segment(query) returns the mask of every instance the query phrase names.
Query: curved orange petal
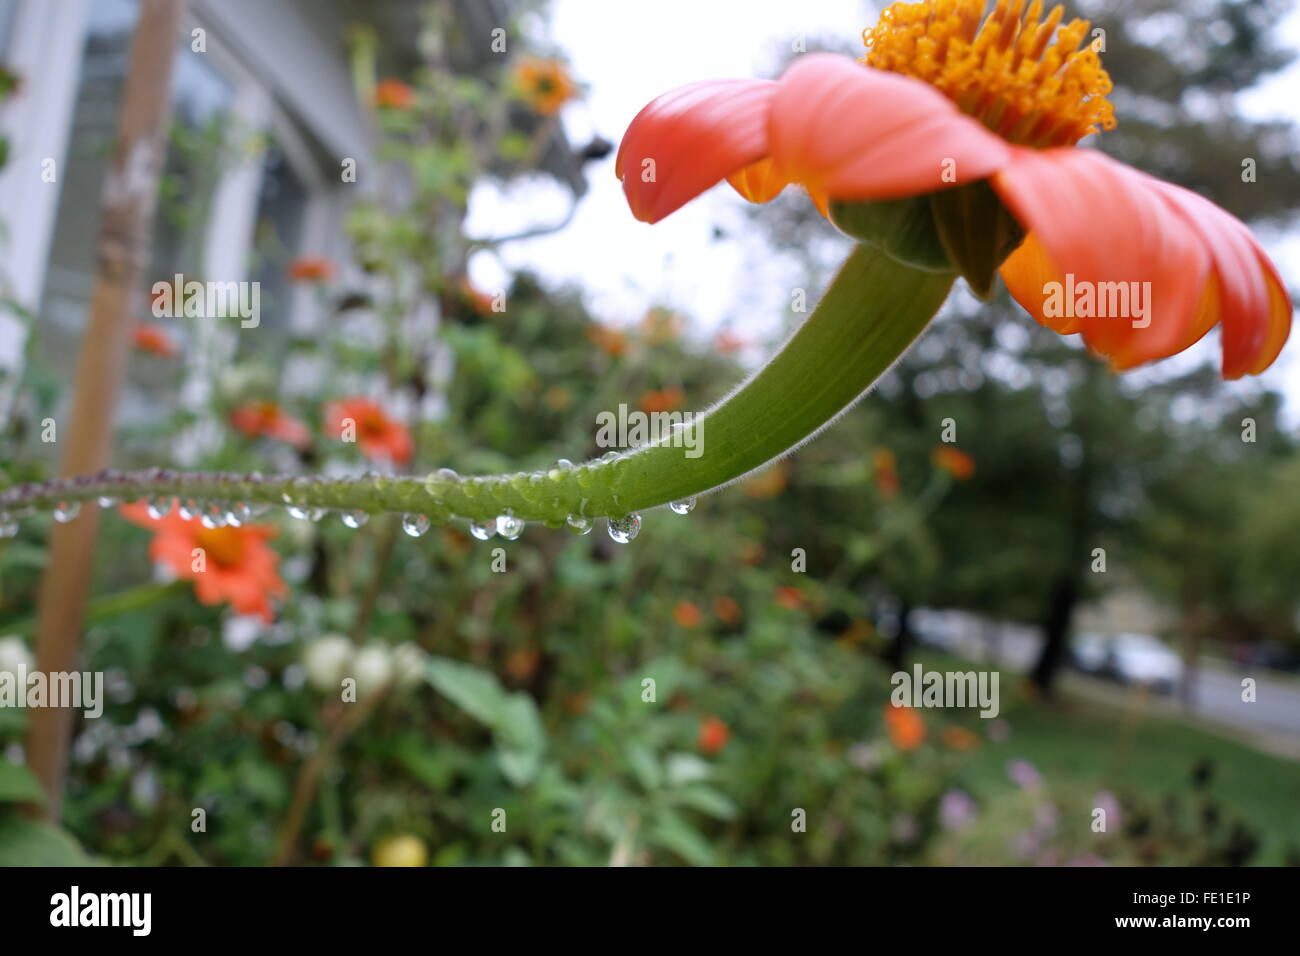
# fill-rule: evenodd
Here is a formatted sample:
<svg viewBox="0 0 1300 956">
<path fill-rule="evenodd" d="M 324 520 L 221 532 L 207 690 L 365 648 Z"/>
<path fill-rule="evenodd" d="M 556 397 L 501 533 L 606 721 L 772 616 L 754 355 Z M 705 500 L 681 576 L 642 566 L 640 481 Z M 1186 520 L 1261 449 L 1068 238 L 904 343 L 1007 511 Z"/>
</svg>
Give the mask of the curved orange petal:
<svg viewBox="0 0 1300 956">
<path fill-rule="evenodd" d="M 1201 240 L 1212 260 L 1217 309 L 1205 316 L 1206 330 L 1217 321 L 1222 323 L 1222 375 L 1229 379 L 1262 372 L 1276 359 L 1290 332 L 1292 308 L 1287 291 L 1274 265 L 1243 223 L 1204 197 L 1178 186 L 1150 178 L 1150 184 L 1174 209 Z"/>
<path fill-rule="evenodd" d="M 615 169 L 635 218 L 647 222 L 659 221 L 716 183 L 767 155 L 767 110 L 776 85 L 773 81 L 736 79 L 703 81 L 680 87 L 653 100 L 634 117 L 619 147 Z"/>
<path fill-rule="evenodd" d="M 1211 262 L 1201 240 L 1150 184 L 1150 178 L 1092 149 L 1064 148 L 1041 151 L 1015 147 L 1010 164 L 991 179 L 995 189 L 1026 230 L 1035 234 L 1045 261 L 1064 273 L 1053 306 L 1073 315 L 1091 350 L 1109 357 L 1117 369 L 1129 368 L 1179 352 L 1191 343 Z M 1011 269 L 1019 288 L 1018 300 L 1032 300 L 1033 290 L 1025 287 L 1024 259 Z M 1044 305 L 1028 309 L 1036 316 L 1050 310 Z M 1091 292 L 1091 305 L 1083 297 Z M 1047 299 L 1046 287 L 1038 294 Z"/>
<path fill-rule="evenodd" d="M 777 172 L 770 158 L 766 158 L 750 164 L 727 177 L 727 181 L 744 198 L 753 203 L 767 203 L 782 192 L 789 182 Z"/>
<path fill-rule="evenodd" d="M 791 181 L 804 184 L 812 194 L 852 200 L 891 199 L 926 193 L 986 178 L 1009 160 L 1011 148 L 999 137 L 962 112 L 941 93 L 920 80 L 867 67 L 850 58 L 830 53 L 812 53 L 800 56 L 783 75 L 771 103 L 768 133 L 775 170 Z"/>
<path fill-rule="evenodd" d="M 1046 315 L 1044 309 L 1046 298 L 1043 291 L 1052 282 L 1063 282 L 1064 276 L 1048 256 L 1036 234 L 1031 232 L 1024 241 L 1007 259 L 1000 268 L 1000 272 L 1010 294 L 1022 307 L 1042 325 L 1062 335 L 1075 334 L 1081 331 L 1081 320 L 1072 316 Z"/>
</svg>

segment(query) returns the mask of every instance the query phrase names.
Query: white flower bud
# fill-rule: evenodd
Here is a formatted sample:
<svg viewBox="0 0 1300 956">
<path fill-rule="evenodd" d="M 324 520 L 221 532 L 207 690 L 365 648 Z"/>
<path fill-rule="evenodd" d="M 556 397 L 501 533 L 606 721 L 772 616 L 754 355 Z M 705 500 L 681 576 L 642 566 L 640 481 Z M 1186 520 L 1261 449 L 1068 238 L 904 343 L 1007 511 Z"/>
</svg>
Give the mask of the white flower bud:
<svg viewBox="0 0 1300 956">
<path fill-rule="evenodd" d="M 17 636 L 0 637 L 0 673 L 8 672 L 14 675 L 15 680 L 22 678 L 35 667 L 35 662 L 23 639 Z"/>
<path fill-rule="evenodd" d="M 352 668 L 354 663 L 355 650 L 351 640 L 340 635 L 326 635 L 308 645 L 304 652 L 303 663 L 309 684 L 316 689 L 325 692 L 337 691 L 343 678 Z"/>
</svg>

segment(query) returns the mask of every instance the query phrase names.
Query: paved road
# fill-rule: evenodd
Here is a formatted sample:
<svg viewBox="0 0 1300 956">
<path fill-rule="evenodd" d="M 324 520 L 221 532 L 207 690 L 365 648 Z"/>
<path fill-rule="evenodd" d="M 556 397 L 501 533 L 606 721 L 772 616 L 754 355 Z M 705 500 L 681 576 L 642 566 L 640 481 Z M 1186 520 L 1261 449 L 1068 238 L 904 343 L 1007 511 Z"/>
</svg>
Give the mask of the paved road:
<svg viewBox="0 0 1300 956">
<path fill-rule="evenodd" d="M 1196 723 L 1257 736 L 1263 749 L 1300 759 L 1300 680 L 1292 676 L 1262 668 L 1252 668 L 1216 661 L 1205 661 L 1200 668 L 1196 682 L 1195 705 L 1190 717 Z M 1031 628 L 948 627 L 937 642 L 947 650 L 973 660 L 994 663 L 1011 671 L 1027 672 L 1038 656 L 1042 638 Z M 1068 690 L 1122 705 L 1129 694 L 1138 692 L 1113 682 L 1070 671 L 1065 681 Z M 1155 711 L 1179 719 L 1188 719 L 1190 715 L 1175 696 L 1151 694 L 1149 704 Z M 1242 701 L 1242 678 L 1253 677 L 1256 682 L 1254 702 Z"/>
</svg>

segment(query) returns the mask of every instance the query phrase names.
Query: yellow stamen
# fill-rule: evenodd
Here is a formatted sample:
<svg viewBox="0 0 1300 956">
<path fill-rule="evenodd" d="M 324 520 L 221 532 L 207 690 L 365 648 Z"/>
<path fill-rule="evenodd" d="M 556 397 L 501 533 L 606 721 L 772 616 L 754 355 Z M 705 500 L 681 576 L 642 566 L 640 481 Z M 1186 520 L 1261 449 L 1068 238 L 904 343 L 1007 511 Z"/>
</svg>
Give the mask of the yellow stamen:
<svg viewBox="0 0 1300 956">
<path fill-rule="evenodd" d="M 1010 141 L 1037 148 L 1072 145 L 1088 134 L 1116 127 L 1112 104 L 1105 98 L 1113 86 L 1092 44 L 1078 48 L 1089 33 L 1090 21 L 1075 19 L 1062 27 L 1063 9 L 1059 4 L 1043 19 L 1043 0 L 1033 0 L 1025 11 L 1025 0 L 1000 0 L 980 24 L 985 0 L 928 0 L 895 3 L 884 11 L 877 25 L 862 32 L 867 51 L 863 61 L 866 65 L 915 77 L 931 84 L 990 129 Z"/>
</svg>

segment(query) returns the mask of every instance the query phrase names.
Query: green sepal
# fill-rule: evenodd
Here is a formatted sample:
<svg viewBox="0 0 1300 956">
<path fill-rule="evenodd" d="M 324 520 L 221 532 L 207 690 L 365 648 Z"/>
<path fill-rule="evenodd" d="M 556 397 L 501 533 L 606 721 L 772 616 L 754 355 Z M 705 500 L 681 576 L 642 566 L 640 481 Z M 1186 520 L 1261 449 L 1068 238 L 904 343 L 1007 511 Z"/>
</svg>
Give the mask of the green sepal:
<svg viewBox="0 0 1300 956">
<path fill-rule="evenodd" d="M 865 202 L 831 201 L 829 208 L 829 216 L 833 224 L 848 236 L 876 247 L 901 263 L 927 272 L 950 273 L 957 271 L 941 243 L 927 196 L 901 199 Z"/>
<path fill-rule="evenodd" d="M 929 194 L 928 201 L 937 235 L 948 259 L 967 281 L 973 293 L 985 302 L 991 297 L 997 270 L 1006 259 L 1023 241 L 1026 234 L 986 180 L 981 181 Z"/>
</svg>

